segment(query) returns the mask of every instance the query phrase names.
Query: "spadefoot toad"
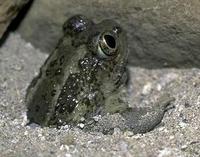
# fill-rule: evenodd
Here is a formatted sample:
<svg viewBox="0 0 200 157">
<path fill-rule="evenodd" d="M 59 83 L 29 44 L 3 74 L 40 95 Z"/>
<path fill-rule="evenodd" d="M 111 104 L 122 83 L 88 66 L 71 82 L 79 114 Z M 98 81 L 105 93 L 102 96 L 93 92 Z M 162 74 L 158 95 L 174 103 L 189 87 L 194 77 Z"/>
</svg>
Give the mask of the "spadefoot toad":
<svg viewBox="0 0 200 157">
<path fill-rule="evenodd" d="M 167 105 L 171 100 L 166 99 L 150 109 L 146 110 L 135 110 L 129 107 L 127 103 L 123 102 L 123 92 L 120 91 L 126 86 L 127 78 L 127 74 L 126 67 L 128 55 L 127 48 L 126 36 L 124 31 L 119 24 L 111 20 L 105 20 L 100 23 L 96 24 L 92 21 L 84 16 L 80 15 L 76 15 L 67 20 L 63 26 L 64 34 L 54 51 L 50 55 L 42 67 L 41 67 L 39 75 L 33 80 L 27 91 L 26 101 L 28 108 L 27 115 L 29 120 L 42 126 L 56 126 L 56 127 L 67 124 L 76 125 L 83 119 L 87 122 L 88 119 L 97 115 L 101 115 L 119 113 L 124 117 L 127 124 L 128 129 L 137 130 L 134 132 L 145 132 L 154 128 L 162 119 Z"/>
</svg>

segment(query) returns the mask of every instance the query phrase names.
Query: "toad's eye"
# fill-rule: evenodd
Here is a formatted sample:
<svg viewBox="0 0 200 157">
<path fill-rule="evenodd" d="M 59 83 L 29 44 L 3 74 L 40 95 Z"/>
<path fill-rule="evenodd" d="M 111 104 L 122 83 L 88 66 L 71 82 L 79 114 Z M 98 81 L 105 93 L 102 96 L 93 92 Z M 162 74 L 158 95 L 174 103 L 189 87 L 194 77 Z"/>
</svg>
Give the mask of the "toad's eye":
<svg viewBox="0 0 200 157">
<path fill-rule="evenodd" d="M 100 35 L 98 43 L 98 53 L 99 57 L 104 58 L 112 58 L 117 55 L 118 49 L 118 43 L 117 38 L 114 34 L 108 33 L 102 33 L 104 34 Z"/>
</svg>

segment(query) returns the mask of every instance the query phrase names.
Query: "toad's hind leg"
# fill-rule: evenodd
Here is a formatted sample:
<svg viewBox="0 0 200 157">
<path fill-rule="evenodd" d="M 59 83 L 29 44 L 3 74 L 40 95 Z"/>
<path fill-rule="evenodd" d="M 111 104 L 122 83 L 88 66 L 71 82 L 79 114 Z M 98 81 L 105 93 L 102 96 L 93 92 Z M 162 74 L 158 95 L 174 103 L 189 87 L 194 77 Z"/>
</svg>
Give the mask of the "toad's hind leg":
<svg viewBox="0 0 200 157">
<path fill-rule="evenodd" d="M 153 107 L 145 108 L 130 108 L 126 111 L 122 113 L 123 118 L 124 116 L 126 126 L 127 128 L 135 133 L 144 133 L 150 131 L 154 128 L 162 121 L 164 114 L 168 107 L 171 102 L 174 101 L 174 98 L 169 96 L 170 95 L 166 94 L 162 96 L 161 96 L 159 100 L 157 102 Z"/>
</svg>

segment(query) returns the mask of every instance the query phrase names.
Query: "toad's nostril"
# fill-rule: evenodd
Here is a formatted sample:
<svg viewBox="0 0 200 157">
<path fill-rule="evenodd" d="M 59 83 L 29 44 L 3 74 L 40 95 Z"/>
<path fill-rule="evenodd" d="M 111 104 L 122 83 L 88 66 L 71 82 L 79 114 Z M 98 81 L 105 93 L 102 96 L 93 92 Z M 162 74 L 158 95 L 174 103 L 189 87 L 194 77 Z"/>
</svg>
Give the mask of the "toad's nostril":
<svg viewBox="0 0 200 157">
<path fill-rule="evenodd" d="M 116 42 L 114 37 L 110 35 L 104 35 L 104 39 L 108 47 L 112 48 L 113 49 L 117 48 L 116 47 Z"/>
</svg>

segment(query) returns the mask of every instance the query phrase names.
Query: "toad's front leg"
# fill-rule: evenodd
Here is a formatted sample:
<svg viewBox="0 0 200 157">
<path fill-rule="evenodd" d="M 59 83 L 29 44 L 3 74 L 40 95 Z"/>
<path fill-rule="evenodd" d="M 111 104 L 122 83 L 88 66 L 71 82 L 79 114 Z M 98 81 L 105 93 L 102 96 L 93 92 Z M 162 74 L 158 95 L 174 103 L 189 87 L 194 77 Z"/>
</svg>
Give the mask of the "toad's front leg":
<svg viewBox="0 0 200 157">
<path fill-rule="evenodd" d="M 124 112 L 123 111 L 122 115 L 125 121 L 125 125 L 127 128 L 127 130 L 130 130 L 134 132 L 135 133 L 144 133 L 152 130 L 153 129 L 162 121 L 164 114 L 167 110 L 168 109 L 171 102 L 174 101 L 174 98 L 170 96 L 168 95 L 170 94 L 166 94 L 162 96 L 161 96 L 157 102 L 152 107 L 138 108 L 130 108 Z"/>
</svg>

